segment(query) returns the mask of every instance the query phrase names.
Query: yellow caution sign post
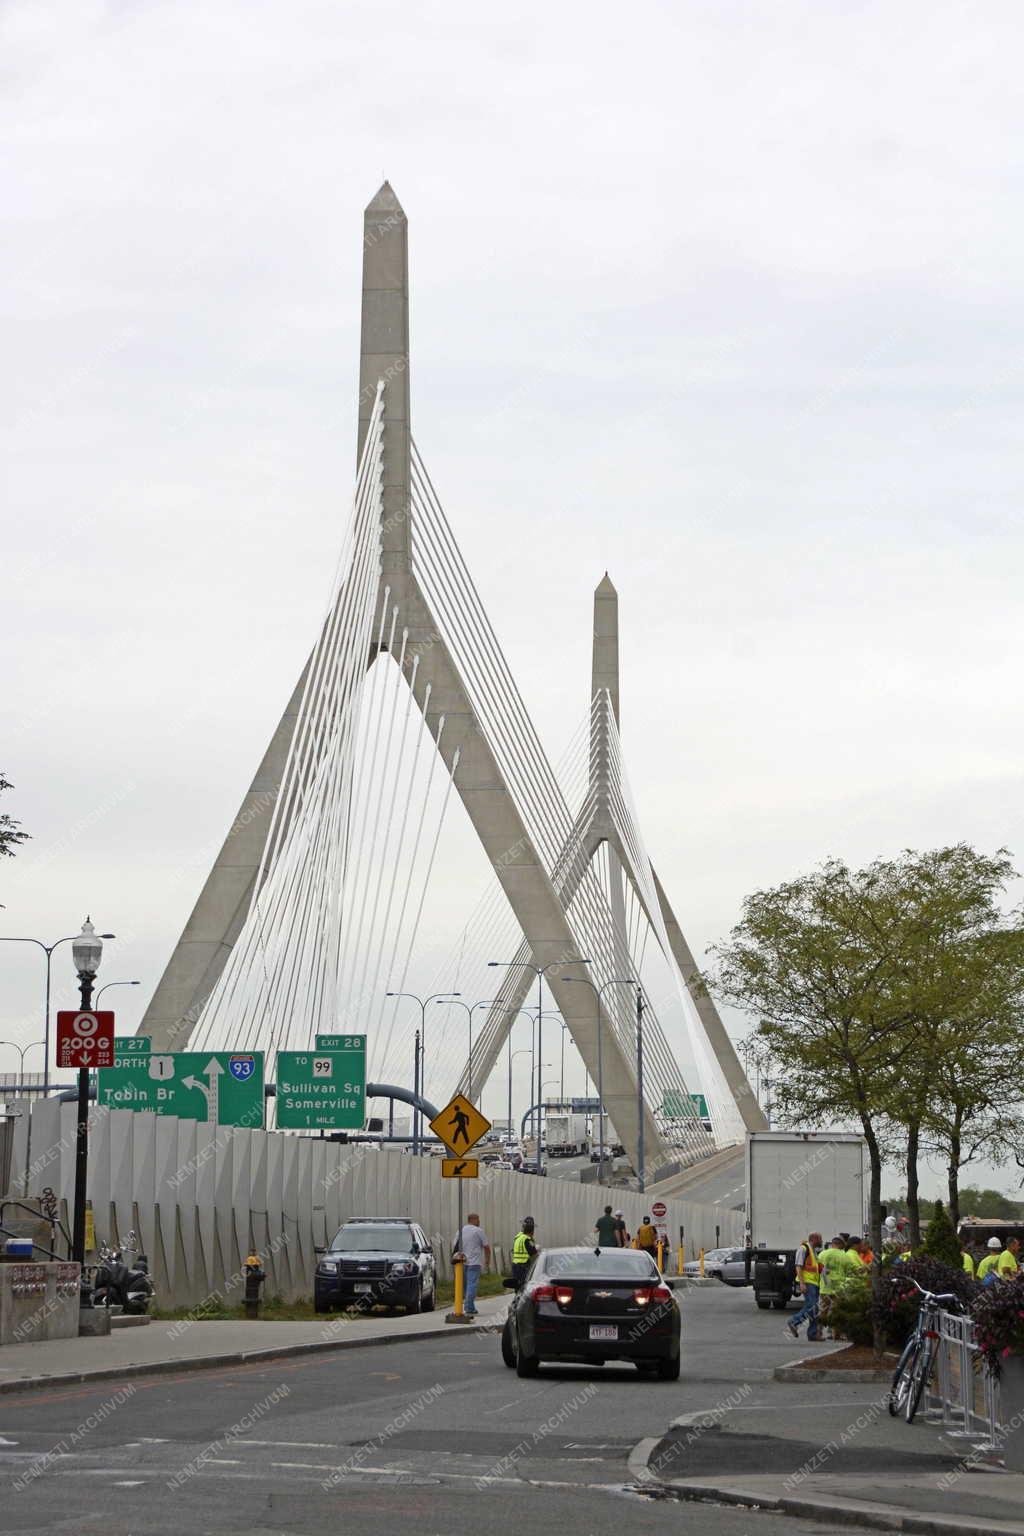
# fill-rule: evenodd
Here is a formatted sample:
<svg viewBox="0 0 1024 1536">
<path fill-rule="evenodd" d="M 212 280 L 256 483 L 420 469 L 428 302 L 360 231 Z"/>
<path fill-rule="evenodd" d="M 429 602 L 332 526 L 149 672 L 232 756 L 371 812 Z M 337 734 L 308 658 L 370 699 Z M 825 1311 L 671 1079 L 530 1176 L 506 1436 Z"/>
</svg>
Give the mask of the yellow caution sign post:
<svg viewBox="0 0 1024 1536">
<path fill-rule="evenodd" d="M 456 1094 L 430 1123 L 430 1128 L 449 1150 L 451 1157 L 442 1161 L 442 1178 L 458 1180 L 458 1245 L 463 1229 L 463 1203 L 462 1180 L 479 1177 L 479 1161 L 465 1156 L 491 1128 L 491 1123 L 463 1094 Z M 461 1323 L 470 1321 L 464 1311 L 464 1264 L 462 1256 L 454 1256 L 454 1309 L 446 1315 L 446 1322 Z"/>
</svg>

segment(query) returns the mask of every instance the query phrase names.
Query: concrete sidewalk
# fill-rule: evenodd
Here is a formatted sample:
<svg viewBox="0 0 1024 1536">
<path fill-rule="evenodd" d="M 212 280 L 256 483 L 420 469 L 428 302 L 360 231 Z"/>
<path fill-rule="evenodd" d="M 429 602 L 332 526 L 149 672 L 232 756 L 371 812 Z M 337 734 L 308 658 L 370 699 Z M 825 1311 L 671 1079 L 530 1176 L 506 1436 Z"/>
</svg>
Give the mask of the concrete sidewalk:
<svg viewBox="0 0 1024 1536">
<path fill-rule="evenodd" d="M 800 1531 L 794 1516 L 827 1525 L 842 1524 L 930 1536 L 1024 1535 L 1024 1475 L 1004 1471 L 996 1456 L 979 1450 L 983 1437 L 956 1437 L 920 1414 L 911 1426 L 888 1414 L 888 1372 L 879 1380 L 860 1381 L 858 1372 L 820 1369 L 820 1361 L 837 1347 L 827 1343 L 793 1342 L 777 1314 L 755 1313 L 750 1292 L 721 1288 L 688 1290 L 683 1300 L 684 1350 L 680 1387 L 690 1412 L 678 1412 L 663 1435 L 639 1442 L 628 1460 L 635 1490 L 652 1498 L 757 1507 L 788 1514 L 787 1530 Z M 794 1359 L 815 1361 L 815 1370 L 791 1369 Z"/>
<path fill-rule="evenodd" d="M 474 1323 L 446 1324 L 444 1308 L 427 1314 L 349 1318 L 339 1314 L 311 1322 L 182 1321 L 154 1320 L 147 1326 L 116 1331 L 105 1337 L 14 1344 L 0 1348 L 0 1393 L 143 1374 L 205 1369 L 306 1353 L 407 1342 L 441 1335 L 499 1329 L 507 1309 L 507 1297 L 479 1298 L 479 1315 Z"/>
</svg>

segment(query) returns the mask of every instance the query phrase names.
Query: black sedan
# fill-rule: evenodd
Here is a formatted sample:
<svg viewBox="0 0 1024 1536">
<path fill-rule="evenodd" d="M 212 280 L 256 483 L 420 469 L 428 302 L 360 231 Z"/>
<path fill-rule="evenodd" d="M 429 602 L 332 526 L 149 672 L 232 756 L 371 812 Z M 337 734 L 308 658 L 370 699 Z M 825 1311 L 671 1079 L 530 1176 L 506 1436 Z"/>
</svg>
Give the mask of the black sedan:
<svg viewBox="0 0 1024 1536">
<path fill-rule="evenodd" d="M 512 1301 L 501 1339 L 503 1361 L 521 1377 L 535 1376 L 542 1361 L 600 1365 L 615 1360 L 632 1361 L 638 1369 L 666 1380 L 677 1380 L 680 1370 L 680 1313 L 669 1281 L 662 1276 L 652 1258 L 636 1249 L 565 1248 L 548 1250 L 537 1256 Z"/>
</svg>

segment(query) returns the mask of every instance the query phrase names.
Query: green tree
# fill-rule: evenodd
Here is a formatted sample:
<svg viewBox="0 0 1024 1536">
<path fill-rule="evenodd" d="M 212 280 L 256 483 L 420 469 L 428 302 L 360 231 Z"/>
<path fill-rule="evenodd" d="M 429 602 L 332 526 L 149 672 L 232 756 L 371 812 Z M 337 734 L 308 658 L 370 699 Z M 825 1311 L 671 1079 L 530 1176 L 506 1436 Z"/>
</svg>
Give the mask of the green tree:
<svg viewBox="0 0 1024 1536">
<path fill-rule="evenodd" d="M 1011 1221 L 1019 1221 L 1024 1214 L 1024 1203 L 1017 1201 L 998 1191 L 990 1189 L 980 1189 L 976 1186 L 965 1186 L 960 1191 L 960 1204 L 963 1214 L 983 1218 L 998 1218 Z"/>
<path fill-rule="evenodd" d="M 1015 872 L 1005 849 L 988 856 L 963 843 L 922 853 L 908 852 L 886 868 L 888 884 L 899 891 L 898 923 L 893 930 L 894 984 L 902 995 L 918 1046 L 906 1059 L 892 1107 L 892 1117 L 905 1153 L 910 1240 L 915 1247 L 921 1242 L 918 1166 L 922 1145 L 939 1150 L 947 1157 L 951 1216 L 958 1220 L 957 1188 L 959 1167 L 991 1146 L 993 1090 L 1019 1078 L 1018 1063 L 1024 1061 L 1017 1023 L 1024 994 L 1024 932 L 1015 913 L 1005 918 L 997 903 Z"/>
<path fill-rule="evenodd" d="M 923 1253 L 955 1269 L 962 1267 L 962 1256 L 954 1225 L 946 1211 L 941 1200 L 935 1200 L 934 1211 L 928 1223 L 923 1243 Z"/>
<path fill-rule="evenodd" d="M 831 860 L 812 873 L 745 899 L 742 918 L 726 942 L 714 948 L 716 966 L 710 984 L 723 998 L 760 1019 L 756 1032 L 770 1047 L 776 1108 L 785 1121 L 811 1126 L 853 1119 L 864 1134 L 870 1164 L 869 1231 L 875 1256 L 881 1255 L 881 1179 L 891 1121 L 887 1118 L 914 1036 L 897 958 L 899 893 L 892 870 L 881 863 L 854 873 L 840 860 Z"/>
<path fill-rule="evenodd" d="M 921 1140 L 946 1147 L 948 1163 L 958 1169 L 965 1150 L 952 1148 L 945 1126 L 955 1102 L 954 1118 L 983 1134 L 994 1078 L 1016 1085 L 1021 1073 L 1007 1078 L 1024 989 L 1024 933 L 1016 916 L 1002 917 L 996 899 L 1013 873 L 1004 849 L 990 858 L 962 844 L 922 854 L 911 851 L 853 872 L 840 860 L 745 900 L 741 922 L 715 951 L 716 971 L 709 983 L 725 998 L 760 1020 L 755 1032 L 770 1050 L 775 1105 L 785 1122 L 809 1125 L 855 1120 L 864 1134 L 870 1165 L 870 1238 L 876 1255 L 881 1254 L 880 1182 L 885 1156 L 899 1147 L 908 1177 L 908 1213 L 919 1231 L 917 1168 Z"/>
<path fill-rule="evenodd" d="M 0 856 L 13 857 L 18 846 L 29 838 L 29 834 L 19 830 L 21 823 L 3 812 L 0 816 Z M 0 793 L 14 787 L 0 771 Z"/>
</svg>

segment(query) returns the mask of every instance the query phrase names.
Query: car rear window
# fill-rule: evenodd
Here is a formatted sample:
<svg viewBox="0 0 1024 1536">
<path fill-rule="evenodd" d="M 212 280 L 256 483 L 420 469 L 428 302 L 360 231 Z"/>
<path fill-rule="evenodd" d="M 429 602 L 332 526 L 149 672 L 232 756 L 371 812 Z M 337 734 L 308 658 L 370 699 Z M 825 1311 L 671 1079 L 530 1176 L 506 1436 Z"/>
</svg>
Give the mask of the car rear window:
<svg viewBox="0 0 1024 1536">
<path fill-rule="evenodd" d="M 544 1259 L 543 1272 L 548 1275 L 624 1278 L 630 1279 L 660 1274 L 650 1256 L 635 1250 L 618 1250 L 602 1248 L 599 1252 L 589 1249 L 568 1252 L 560 1251 L 547 1254 Z"/>
<path fill-rule="evenodd" d="M 354 1252 L 386 1251 L 393 1252 L 411 1252 L 413 1245 L 412 1233 L 408 1227 L 399 1223 L 389 1224 L 360 1223 L 345 1226 L 339 1230 L 331 1246 L 335 1250 Z"/>
</svg>

